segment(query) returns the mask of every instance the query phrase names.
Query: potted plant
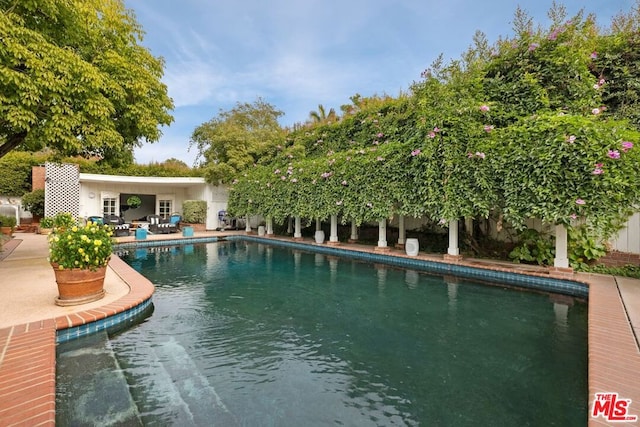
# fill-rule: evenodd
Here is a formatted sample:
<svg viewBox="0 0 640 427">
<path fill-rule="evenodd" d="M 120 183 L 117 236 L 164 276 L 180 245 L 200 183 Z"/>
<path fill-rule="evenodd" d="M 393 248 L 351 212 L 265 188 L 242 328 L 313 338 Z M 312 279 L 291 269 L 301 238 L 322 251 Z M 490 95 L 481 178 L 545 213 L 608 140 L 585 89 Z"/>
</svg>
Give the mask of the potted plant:
<svg viewBox="0 0 640 427">
<path fill-rule="evenodd" d="M 39 227 L 39 234 L 47 235 L 50 234 L 54 226 L 54 218 L 52 217 L 44 217 L 40 220 Z"/>
<path fill-rule="evenodd" d="M 135 195 L 131 195 L 127 200 L 127 204 L 129 208 L 134 209 L 138 208 L 142 203 L 141 199 L 137 196 Z"/>
<path fill-rule="evenodd" d="M 113 241 L 111 228 L 107 225 L 97 224 L 92 222 L 88 222 L 83 226 L 75 224 L 63 227 L 56 227 L 48 237 L 49 247 L 49 260 L 55 273 L 59 294 L 55 301 L 57 305 L 65 306 L 82 304 L 100 299 L 104 296 L 105 292 L 103 288 L 106 269 L 113 250 Z"/>
<path fill-rule="evenodd" d="M 17 222 L 16 223 L 16 218 L 10 216 L 0 215 L 0 233 L 9 236 L 11 236 L 16 226 Z"/>
<path fill-rule="evenodd" d="M 77 221 L 71 213 L 67 212 L 58 212 L 53 218 L 53 228 L 65 228 L 70 227 L 77 224 Z"/>
</svg>

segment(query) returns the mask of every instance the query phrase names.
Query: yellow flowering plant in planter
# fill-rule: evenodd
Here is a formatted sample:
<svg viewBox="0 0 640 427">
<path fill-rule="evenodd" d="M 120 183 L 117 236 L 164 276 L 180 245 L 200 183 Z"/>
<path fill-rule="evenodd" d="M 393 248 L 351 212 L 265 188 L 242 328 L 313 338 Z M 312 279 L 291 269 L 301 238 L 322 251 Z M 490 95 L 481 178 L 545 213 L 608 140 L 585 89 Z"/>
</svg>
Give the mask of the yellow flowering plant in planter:
<svg viewBox="0 0 640 427">
<path fill-rule="evenodd" d="M 49 248 L 49 261 L 56 269 L 82 269 L 94 271 L 107 265 L 113 251 L 113 241 L 111 228 L 107 225 L 98 224 L 88 221 L 84 226 L 77 225 L 61 228 L 55 228 L 48 238 Z"/>
</svg>

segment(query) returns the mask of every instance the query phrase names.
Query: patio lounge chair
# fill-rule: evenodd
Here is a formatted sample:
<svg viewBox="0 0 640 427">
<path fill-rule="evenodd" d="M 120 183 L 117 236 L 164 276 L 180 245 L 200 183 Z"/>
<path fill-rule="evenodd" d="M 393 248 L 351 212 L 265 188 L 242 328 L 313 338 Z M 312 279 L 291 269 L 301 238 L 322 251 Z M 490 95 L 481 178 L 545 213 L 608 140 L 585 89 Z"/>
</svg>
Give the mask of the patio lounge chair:
<svg viewBox="0 0 640 427">
<path fill-rule="evenodd" d="M 169 222 L 175 224 L 178 231 L 182 228 L 180 228 L 180 223 L 182 219 L 181 215 L 176 213 L 175 213 L 171 215 L 169 219 Z"/>
<path fill-rule="evenodd" d="M 174 233 L 178 231 L 177 225 L 169 221 L 162 218 L 158 215 L 148 215 L 147 219 L 149 223 L 149 232 L 156 234 L 165 234 Z"/>
<path fill-rule="evenodd" d="M 112 228 L 114 237 L 118 237 L 129 236 L 130 232 L 130 224 L 124 222 L 124 220 L 118 216 L 107 214 L 103 216 L 103 223 L 108 225 Z"/>
</svg>

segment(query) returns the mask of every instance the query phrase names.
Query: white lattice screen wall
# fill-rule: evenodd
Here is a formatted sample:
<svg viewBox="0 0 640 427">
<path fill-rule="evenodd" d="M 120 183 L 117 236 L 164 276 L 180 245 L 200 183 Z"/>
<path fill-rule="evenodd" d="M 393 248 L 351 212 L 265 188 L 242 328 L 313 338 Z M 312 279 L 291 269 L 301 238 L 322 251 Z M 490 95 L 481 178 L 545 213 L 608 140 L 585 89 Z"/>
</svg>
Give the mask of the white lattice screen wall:
<svg viewBox="0 0 640 427">
<path fill-rule="evenodd" d="M 65 164 L 45 163 L 45 216 L 53 216 L 60 212 L 68 212 L 77 217 L 79 213 L 80 185 L 79 178 L 79 169 L 77 165 Z"/>
</svg>

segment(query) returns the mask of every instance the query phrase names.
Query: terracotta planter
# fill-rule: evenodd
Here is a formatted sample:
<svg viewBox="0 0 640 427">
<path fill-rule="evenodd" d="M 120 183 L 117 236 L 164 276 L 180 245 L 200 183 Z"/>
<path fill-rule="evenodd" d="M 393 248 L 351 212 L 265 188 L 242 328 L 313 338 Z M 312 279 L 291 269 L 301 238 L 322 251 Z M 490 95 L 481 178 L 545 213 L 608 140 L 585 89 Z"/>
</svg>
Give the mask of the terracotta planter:
<svg viewBox="0 0 640 427">
<path fill-rule="evenodd" d="M 12 235 L 12 227 L 8 227 L 2 226 L 0 228 L 0 233 L 5 235 L 10 236 Z"/>
<path fill-rule="evenodd" d="M 52 265 L 56 279 L 59 295 L 55 300 L 56 305 L 67 306 L 83 304 L 104 298 L 105 292 L 103 288 L 106 271 L 106 266 L 93 271 L 86 269 L 65 269 L 61 270 L 54 265 Z"/>
</svg>

